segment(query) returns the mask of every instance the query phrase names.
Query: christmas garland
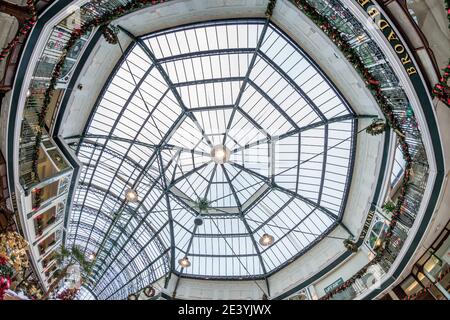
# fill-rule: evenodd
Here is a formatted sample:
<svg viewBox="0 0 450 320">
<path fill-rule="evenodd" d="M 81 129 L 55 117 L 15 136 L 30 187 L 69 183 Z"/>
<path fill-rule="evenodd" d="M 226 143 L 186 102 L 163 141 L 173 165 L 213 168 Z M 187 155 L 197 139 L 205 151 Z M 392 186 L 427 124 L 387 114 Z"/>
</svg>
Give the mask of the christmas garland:
<svg viewBox="0 0 450 320">
<path fill-rule="evenodd" d="M 34 2 L 34 0 L 27 0 L 27 8 L 30 14 L 30 18 L 25 21 L 22 26 L 20 26 L 14 38 L 8 43 L 6 47 L 4 47 L 0 53 L 0 62 L 4 60 L 9 54 L 19 41 L 21 37 L 26 37 L 36 22 L 37 20 L 37 14 Z"/>
<path fill-rule="evenodd" d="M 375 258 L 371 260 L 368 264 L 337 288 L 319 299 L 326 300 L 331 298 L 336 294 L 351 286 L 354 282 L 365 274 L 370 266 L 379 263 L 382 259 L 389 244 L 398 219 L 403 211 L 402 206 L 404 202 L 410 178 L 410 170 L 412 165 L 412 161 L 408 145 L 406 142 L 405 135 L 387 99 L 381 90 L 380 82 L 374 77 L 366 67 L 356 52 L 338 30 L 326 17 L 316 10 L 316 8 L 309 4 L 307 0 L 295 0 L 296 6 L 326 34 L 335 45 L 339 48 L 346 58 L 360 75 L 377 102 L 386 119 L 387 123 L 392 129 L 398 133 L 398 142 L 406 163 L 404 172 L 402 185 L 400 189 L 398 200 L 394 210 L 392 212 L 392 217 L 385 237 L 385 241 L 384 245 L 377 249 Z"/>
<path fill-rule="evenodd" d="M 5 276 L 0 274 L 0 300 L 4 300 L 4 296 L 7 289 L 8 290 L 10 287 L 11 283 L 11 279 L 9 276 Z"/>
<path fill-rule="evenodd" d="M 382 209 L 387 212 L 390 213 L 394 211 L 396 207 L 396 204 L 392 201 L 388 201 L 383 205 Z"/>
<path fill-rule="evenodd" d="M 435 85 L 432 91 L 432 97 L 434 97 L 440 100 L 449 107 L 450 107 L 450 88 L 448 82 L 449 84 L 450 74 L 450 59 L 449 62 L 447 66 L 443 69 L 443 74 L 440 79 L 438 83 L 436 84 Z"/>
<path fill-rule="evenodd" d="M 358 251 L 358 244 L 357 246 L 356 242 L 352 241 L 352 239 L 345 239 L 343 242 L 347 250 L 354 253 Z"/>
</svg>

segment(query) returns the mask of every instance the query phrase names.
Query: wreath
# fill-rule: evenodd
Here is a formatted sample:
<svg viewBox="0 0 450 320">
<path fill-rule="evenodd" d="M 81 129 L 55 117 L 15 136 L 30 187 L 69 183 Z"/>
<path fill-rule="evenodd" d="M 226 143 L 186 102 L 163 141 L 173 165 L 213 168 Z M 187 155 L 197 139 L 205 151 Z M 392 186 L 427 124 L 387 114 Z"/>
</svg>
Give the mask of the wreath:
<svg viewBox="0 0 450 320">
<path fill-rule="evenodd" d="M 387 126 L 385 122 L 383 120 L 379 119 L 374 119 L 372 123 L 367 127 L 366 132 L 371 135 L 377 135 L 381 134 L 385 131 Z"/>
<path fill-rule="evenodd" d="M 156 290 L 151 286 L 147 286 L 143 291 L 146 297 L 151 297 L 155 296 L 156 292 Z"/>
</svg>

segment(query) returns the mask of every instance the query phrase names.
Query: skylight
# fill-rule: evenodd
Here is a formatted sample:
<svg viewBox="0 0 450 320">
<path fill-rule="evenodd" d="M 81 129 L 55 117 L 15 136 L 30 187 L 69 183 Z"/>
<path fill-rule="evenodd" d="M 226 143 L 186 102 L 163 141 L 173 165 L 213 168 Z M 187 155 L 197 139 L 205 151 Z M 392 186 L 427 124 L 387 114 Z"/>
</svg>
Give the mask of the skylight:
<svg viewBox="0 0 450 320">
<path fill-rule="evenodd" d="M 76 152 L 83 166 L 73 205 L 68 242 L 96 255 L 94 271 L 88 287 L 99 299 L 122 298 L 163 276 L 170 271 L 190 277 L 239 279 L 244 278 L 262 278 L 276 271 L 306 251 L 324 235 L 337 225 L 342 216 L 349 185 L 355 146 L 355 115 L 309 57 L 272 23 L 257 19 L 220 21 L 183 26 L 136 39 L 111 76 L 85 130 L 86 134 L 76 145 Z M 273 235 L 273 243 L 266 247 L 258 241 L 265 234 Z M 126 193 L 133 189 L 139 197 L 137 201 L 126 201 Z M 191 265 L 184 267 L 177 262 L 186 256 Z M 208 208 L 200 210 L 198 201 L 206 201 Z M 203 219 L 200 225 L 194 224 L 194 218 L 200 215 Z"/>
</svg>

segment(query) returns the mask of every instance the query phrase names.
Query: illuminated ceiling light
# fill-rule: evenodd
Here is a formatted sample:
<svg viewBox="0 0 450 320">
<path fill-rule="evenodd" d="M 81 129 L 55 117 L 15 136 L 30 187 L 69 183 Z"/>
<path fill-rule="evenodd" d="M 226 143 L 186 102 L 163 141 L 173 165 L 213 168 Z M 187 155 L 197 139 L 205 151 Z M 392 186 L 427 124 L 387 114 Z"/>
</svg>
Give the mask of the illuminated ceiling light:
<svg viewBox="0 0 450 320">
<path fill-rule="evenodd" d="M 88 260 L 91 261 L 93 261 L 95 258 L 95 254 L 94 253 L 90 253 L 88 256 Z"/>
<path fill-rule="evenodd" d="M 126 192 L 126 200 L 130 202 L 137 202 L 138 200 L 138 195 L 136 191 L 132 189 L 128 189 Z"/>
<path fill-rule="evenodd" d="M 213 147 L 210 153 L 211 156 L 213 160 L 216 164 L 223 164 L 229 161 L 230 152 L 228 148 L 222 145 L 217 145 Z"/>
<path fill-rule="evenodd" d="M 31 92 L 28 88 L 26 95 L 26 97 L 30 97 L 31 96 Z"/>
<path fill-rule="evenodd" d="M 259 243 L 263 246 L 268 246 L 274 243 L 274 238 L 273 236 L 266 233 L 262 235 L 259 241 Z"/>
<path fill-rule="evenodd" d="M 178 260 L 179 265 L 184 268 L 190 267 L 191 263 L 187 257 L 185 257 L 183 258 Z"/>
</svg>

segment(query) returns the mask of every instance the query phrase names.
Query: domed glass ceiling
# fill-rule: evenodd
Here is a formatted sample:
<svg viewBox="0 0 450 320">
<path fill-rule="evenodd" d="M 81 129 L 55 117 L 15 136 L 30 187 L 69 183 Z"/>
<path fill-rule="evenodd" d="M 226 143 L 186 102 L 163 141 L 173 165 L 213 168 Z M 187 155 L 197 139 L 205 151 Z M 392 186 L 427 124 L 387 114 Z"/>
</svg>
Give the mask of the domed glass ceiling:
<svg viewBox="0 0 450 320">
<path fill-rule="evenodd" d="M 340 222 L 347 195 L 354 156 L 356 120 L 353 112 L 308 56 L 272 23 L 265 20 L 230 20 L 184 26 L 137 38 L 122 29 L 133 41 L 114 71 L 99 98 L 81 140 L 71 143 L 83 165 L 74 199 L 69 231 L 68 246 L 75 245 L 95 256 L 95 267 L 87 286 L 99 299 L 122 298 L 171 272 L 190 277 L 239 279 L 244 278 L 265 278 L 303 253 Z M 272 246 L 262 246 L 258 241 L 264 233 L 275 236 Z M 138 202 L 126 202 L 125 195 L 130 188 L 138 193 Z M 177 261 L 186 256 L 192 265 L 183 269 Z M 201 225 L 195 225 L 194 218 L 200 214 L 203 219 Z"/>
</svg>

